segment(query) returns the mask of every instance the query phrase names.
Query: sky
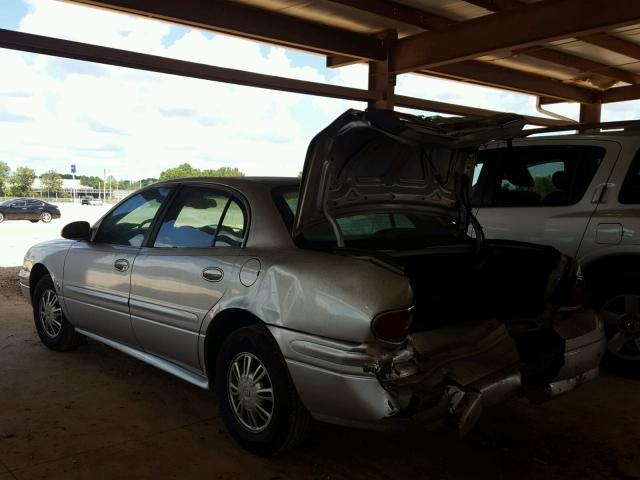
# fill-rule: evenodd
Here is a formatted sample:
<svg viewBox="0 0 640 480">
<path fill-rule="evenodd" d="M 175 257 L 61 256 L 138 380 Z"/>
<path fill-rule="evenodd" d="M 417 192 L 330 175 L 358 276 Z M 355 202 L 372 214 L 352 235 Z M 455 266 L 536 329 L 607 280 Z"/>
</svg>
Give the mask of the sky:
<svg viewBox="0 0 640 480">
<path fill-rule="evenodd" d="M 367 108 L 364 103 L 317 97 L 226 84 L 0 49 L 0 159 L 15 168 L 26 164 L 40 174 L 52 169 L 70 174 L 70 165 L 75 164 L 79 175 L 112 175 L 120 179 L 135 180 L 158 176 L 161 171 L 186 162 L 197 168 L 237 167 L 248 175 L 296 176 L 302 167 L 307 146 L 315 134 L 348 108 Z M 9 29 L 255 72 L 358 88 L 367 88 L 367 68 L 364 64 L 327 70 L 324 57 L 238 38 L 54 0 L 0 0 L 0 28 Z M 535 97 L 419 75 L 406 74 L 398 77 L 396 91 L 400 94 L 477 107 L 535 115 Z M 640 119 L 640 101 L 604 105 L 603 120 Z M 578 107 L 572 103 L 548 107 L 559 113 L 577 118 Z"/>
</svg>

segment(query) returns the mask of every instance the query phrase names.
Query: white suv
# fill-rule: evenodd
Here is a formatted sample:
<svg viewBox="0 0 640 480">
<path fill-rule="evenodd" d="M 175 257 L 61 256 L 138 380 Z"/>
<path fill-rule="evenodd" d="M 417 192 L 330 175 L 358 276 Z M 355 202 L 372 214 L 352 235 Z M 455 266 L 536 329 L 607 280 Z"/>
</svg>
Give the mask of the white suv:
<svg viewBox="0 0 640 480">
<path fill-rule="evenodd" d="M 474 177 L 473 201 L 477 215 L 487 238 L 511 239 L 551 245 L 568 255 L 576 257 L 580 263 L 587 285 L 590 302 L 599 309 L 607 330 L 609 360 L 617 367 L 640 367 L 640 139 L 639 130 L 628 128 L 622 131 L 592 134 L 560 135 L 515 139 L 510 146 L 506 143 L 489 146 L 481 152 Z M 628 122 L 637 128 L 639 122 Z"/>
</svg>

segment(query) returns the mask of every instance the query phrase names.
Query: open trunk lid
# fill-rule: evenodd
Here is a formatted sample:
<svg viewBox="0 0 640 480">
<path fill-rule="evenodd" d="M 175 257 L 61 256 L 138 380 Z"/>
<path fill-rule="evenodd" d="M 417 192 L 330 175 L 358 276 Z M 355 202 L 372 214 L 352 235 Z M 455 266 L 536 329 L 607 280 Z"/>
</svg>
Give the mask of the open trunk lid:
<svg viewBox="0 0 640 480">
<path fill-rule="evenodd" d="M 525 123 L 524 118 L 518 115 L 506 114 L 480 118 L 447 118 L 437 117 L 425 118 L 380 110 L 349 110 L 318 134 L 310 143 L 304 165 L 300 201 L 294 225 L 294 238 L 307 227 L 323 221 L 330 221 L 340 244 L 340 230 L 335 218 L 345 215 L 391 209 L 395 211 L 407 210 L 440 213 L 460 220 L 462 206 L 460 201 L 462 189 L 470 186 L 461 179 L 465 176 L 472 178 L 477 147 L 493 140 L 511 138 L 521 130 Z"/>
</svg>

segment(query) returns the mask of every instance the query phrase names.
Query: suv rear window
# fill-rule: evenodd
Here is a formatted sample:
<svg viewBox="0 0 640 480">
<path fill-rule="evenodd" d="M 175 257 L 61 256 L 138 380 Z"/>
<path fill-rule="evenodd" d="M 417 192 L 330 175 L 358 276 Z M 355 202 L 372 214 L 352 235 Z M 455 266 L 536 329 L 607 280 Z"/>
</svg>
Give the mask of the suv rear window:
<svg viewBox="0 0 640 480">
<path fill-rule="evenodd" d="M 605 148 L 594 146 L 568 145 L 544 145 L 494 149 L 480 152 L 478 166 L 481 170 L 474 188 L 474 204 L 485 206 L 507 207 L 512 206 L 563 206 L 575 204 L 581 200 L 592 180 L 606 152 Z"/>
<path fill-rule="evenodd" d="M 640 151 L 638 151 L 624 180 L 619 195 L 619 202 L 622 204 L 640 204 Z"/>
</svg>

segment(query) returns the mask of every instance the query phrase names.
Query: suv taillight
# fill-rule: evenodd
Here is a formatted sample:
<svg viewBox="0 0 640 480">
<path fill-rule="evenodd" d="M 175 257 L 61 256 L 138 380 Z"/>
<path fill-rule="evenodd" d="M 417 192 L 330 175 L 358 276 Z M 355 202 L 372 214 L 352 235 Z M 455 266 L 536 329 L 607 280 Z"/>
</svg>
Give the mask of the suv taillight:
<svg viewBox="0 0 640 480">
<path fill-rule="evenodd" d="M 579 270 L 575 281 L 576 282 L 569 298 L 568 297 L 567 306 L 572 307 L 577 307 L 586 305 L 588 300 L 587 296 L 587 292 L 586 283 L 583 276 L 581 274 Z"/>
<path fill-rule="evenodd" d="M 413 318 L 413 308 L 399 310 L 383 313 L 374 318 L 371 325 L 372 330 L 375 336 L 381 340 L 393 343 L 398 343 L 404 340 L 411 326 Z"/>
</svg>

